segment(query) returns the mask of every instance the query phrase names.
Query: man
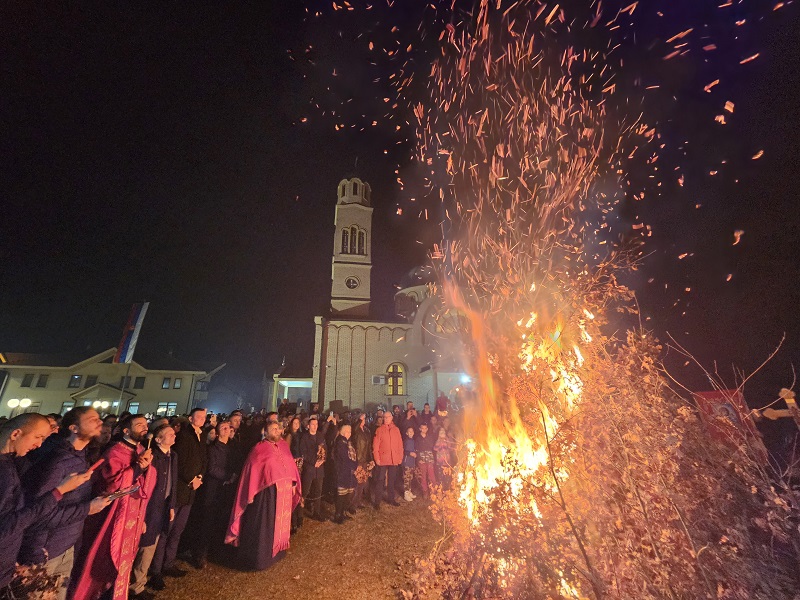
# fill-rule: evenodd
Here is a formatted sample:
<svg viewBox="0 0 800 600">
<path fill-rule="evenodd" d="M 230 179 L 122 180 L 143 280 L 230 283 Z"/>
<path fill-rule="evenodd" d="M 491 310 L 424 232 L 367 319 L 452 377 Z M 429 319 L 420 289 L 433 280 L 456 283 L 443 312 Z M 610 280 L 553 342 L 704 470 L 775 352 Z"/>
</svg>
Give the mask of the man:
<svg viewBox="0 0 800 600">
<path fill-rule="evenodd" d="M 104 455 L 105 462 L 100 466 L 95 483 L 95 491 L 101 494 L 110 494 L 130 489 L 137 485 L 139 489 L 116 499 L 109 509 L 87 518 L 79 552 L 76 553 L 75 566 L 69 592 L 71 600 L 96 600 L 102 596 L 116 600 L 127 599 L 129 578 L 143 529 L 146 506 L 155 485 L 155 471 L 149 468 L 152 460 L 152 450 L 144 449 L 141 443 L 146 440 L 148 432 L 147 420 L 144 415 L 129 415 L 117 424 L 123 438 L 111 445 Z"/>
<path fill-rule="evenodd" d="M 88 481 L 82 486 L 64 495 L 57 508 L 26 530 L 18 558 L 20 564 L 31 565 L 44 564 L 48 574 L 61 577 L 61 585 L 58 591 L 59 600 L 65 599 L 74 560 L 74 547 L 81 535 L 86 517 L 101 511 L 110 503 L 109 499 L 101 496 L 92 500 L 92 484 Z M 35 501 L 48 494 L 66 477 L 73 473 L 84 472 L 88 467 L 86 455 L 88 444 L 99 437 L 103 423 L 95 409 L 83 406 L 71 409 L 62 418 L 61 435 L 49 438 L 50 451 L 32 468 L 28 470 L 22 482 L 28 501 Z"/>
<path fill-rule="evenodd" d="M 154 578 L 160 576 L 183 577 L 187 572 L 176 567 L 175 563 L 181 537 L 187 525 L 197 490 L 202 484 L 207 462 L 206 445 L 201 441 L 202 429 L 206 419 L 206 408 L 193 408 L 189 416 L 189 427 L 183 427 L 177 435 L 174 448 L 177 455 L 177 485 L 175 515 L 168 532 L 160 536 L 152 563 L 151 570 Z"/>
<path fill-rule="evenodd" d="M 356 478 L 356 485 L 351 507 L 355 510 L 362 508 L 363 495 L 367 487 L 370 470 L 373 466 L 372 462 L 372 437 L 366 429 L 366 413 L 361 413 L 358 417 L 352 431 L 352 444 L 356 453 L 357 466 L 355 474 Z"/>
<path fill-rule="evenodd" d="M 289 545 L 292 509 L 302 502 L 300 476 L 288 445 L 281 437 L 281 426 L 275 422 L 267 425 L 267 439 L 256 445 L 245 463 L 239 483 L 236 499 L 225 541 L 239 548 L 238 557 L 242 568 L 248 570 L 263 570 L 281 559 Z"/>
<path fill-rule="evenodd" d="M 281 399 L 281 403 L 278 409 L 278 414 L 280 418 L 284 418 L 288 417 L 291 413 L 291 409 L 287 398 Z"/>
<path fill-rule="evenodd" d="M 378 428 L 383 424 L 384 410 L 379 408 L 376 412 L 374 421 L 370 424 L 370 435 L 373 439 L 376 432 Z"/>
<path fill-rule="evenodd" d="M 423 407 L 423 412 L 418 415 L 418 421 L 420 425 L 424 423 L 430 428 L 431 420 L 433 416 L 431 409 L 430 404 L 426 402 Z"/>
<path fill-rule="evenodd" d="M 155 554 L 159 538 L 167 533 L 170 523 L 174 520 L 177 489 L 178 471 L 177 456 L 171 449 L 176 439 L 175 430 L 167 423 L 163 423 L 153 430 L 153 457 L 151 468 L 156 474 L 156 483 L 145 513 L 145 530 L 141 537 L 137 554 L 133 566 L 130 589 L 131 597 L 142 600 L 152 598 L 146 591 L 145 586 L 148 582 L 148 572 Z M 162 576 L 158 575 L 150 579 L 149 586 L 156 590 L 163 590 L 165 586 Z"/>
<path fill-rule="evenodd" d="M 322 513 L 322 494 L 324 478 L 324 466 L 327 456 L 325 432 L 326 433 L 330 419 L 320 429 L 318 415 L 311 415 L 309 419 L 307 431 L 303 433 L 300 442 L 300 453 L 303 458 L 302 481 L 302 487 L 304 495 L 304 506 L 310 513 L 310 518 L 320 521 L 326 520 Z"/>
<path fill-rule="evenodd" d="M 404 456 L 403 442 L 399 428 L 393 422 L 393 413 L 385 413 L 384 422 L 377 430 L 373 442 L 373 456 L 376 464 L 375 473 L 375 493 L 373 501 L 374 508 L 378 511 L 383 494 L 383 490 L 388 478 L 387 495 L 387 501 L 390 505 L 399 506 L 399 504 L 395 499 L 396 486 L 398 470 Z"/>
<path fill-rule="evenodd" d="M 15 597 L 9 586 L 13 578 L 17 556 L 27 527 L 48 516 L 57 506 L 63 496 L 89 481 L 92 472 L 87 470 L 78 475 L 73 474 L 61 481 L 47 493 L 34 500 L 26 502 L 14 462 L 14 457 L 23 457 L 29 452 L 41 446 L 42 442 L 51 434 L 50 425 L 47 418 L 37 413 L 25 413 L 9 420 L 0 427 L 0 598 L 10 599 Z"/>
</svg>

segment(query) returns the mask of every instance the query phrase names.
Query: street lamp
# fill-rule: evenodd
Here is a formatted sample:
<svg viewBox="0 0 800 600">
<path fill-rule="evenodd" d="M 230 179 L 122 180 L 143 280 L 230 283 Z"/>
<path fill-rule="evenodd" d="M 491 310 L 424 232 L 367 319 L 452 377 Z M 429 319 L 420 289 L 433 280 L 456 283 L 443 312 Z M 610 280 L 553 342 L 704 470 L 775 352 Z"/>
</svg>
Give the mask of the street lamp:
<svg viewBox="0 0 800 600">
<path fill-rule="evenodd" d="M 15 398 L 14 399 L 10 399 L 7 404 L 9 408 L 13 409 L 17 408 L 20 404 L 20 400 Z"/>
<path fill-rule="evenodd" d="M 22 398 L 24 399 L 20 400 L 19 406 L 22 408 L 29 408 L 32 402 L 31 399 L 27 398 Z"/>
</svg>

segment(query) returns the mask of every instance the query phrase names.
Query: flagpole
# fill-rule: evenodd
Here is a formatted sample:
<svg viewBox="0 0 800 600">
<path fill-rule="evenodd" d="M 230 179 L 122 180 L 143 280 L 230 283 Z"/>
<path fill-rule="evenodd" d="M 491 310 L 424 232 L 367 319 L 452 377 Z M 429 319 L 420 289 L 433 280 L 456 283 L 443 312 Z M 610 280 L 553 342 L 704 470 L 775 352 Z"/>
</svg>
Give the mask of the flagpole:
<svg viewBox="0 0 800 600">
<path fill-rule="evenodd" d="M 128 381 L 130 372 L 131 366 L 132 361 L 127 363 L 126 374 L 121 382 L 120 389 L 120 393 L 118 401 L 117 411 L 113 414 L 119 414 L 126 382 Z M 112 413 L 113 411 L 113 405 L 112 408 Z"/>
</svg>

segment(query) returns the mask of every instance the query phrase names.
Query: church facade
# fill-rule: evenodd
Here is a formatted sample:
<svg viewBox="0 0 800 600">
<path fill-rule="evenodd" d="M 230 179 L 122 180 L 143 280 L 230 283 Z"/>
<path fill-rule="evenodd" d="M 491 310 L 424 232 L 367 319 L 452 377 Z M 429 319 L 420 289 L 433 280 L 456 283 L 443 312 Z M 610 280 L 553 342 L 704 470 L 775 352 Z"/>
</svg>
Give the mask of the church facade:
<svg viewBox="0 0 800 600">
<path fill-rule="evenodd" d="M 419 409 L 426 402 L 433 404 L 440 392 L 448 395 L 470 379 L 461 366 L 462 343 L 442 322 L 441 304 L 431 293 L 432 273 L 424 268 L 416 269 L 409 274 L 407 284 L 395 294 L 396 321 L 383 321 L 371 319 L 372 219 L 372 200 L 370 185 L 357 178 L 344 180 L 338 185 L 332 258 L 331 301 L 329 313 L 315 317 L 315 341 L 311 401 L 320 403 L 320 408 L 329 407 L 369 410 L 413 401 Z"/>
</svg>

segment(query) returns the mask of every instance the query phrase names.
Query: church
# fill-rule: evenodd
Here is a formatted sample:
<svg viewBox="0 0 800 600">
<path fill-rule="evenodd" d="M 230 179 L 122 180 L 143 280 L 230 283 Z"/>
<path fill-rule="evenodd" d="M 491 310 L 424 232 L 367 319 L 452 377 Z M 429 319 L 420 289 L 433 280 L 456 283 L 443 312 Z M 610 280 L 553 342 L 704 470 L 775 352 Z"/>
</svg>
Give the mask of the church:
<svg viewBox="0 0 800 600">
<path fill-rule="evenodd" d="M 471 380 L 462 367 L 463 345 L 456 327 L 448 327 L 448 319 L 460 319 L 459 315 L 442 310 L 441 301 L 430 293 L 434 277 L 431 269 L 423 267 L 413 269 L 405 278 L 395 296 L 396 321 L 382 321 L 371 318 L 372 224 L 373 211 L 370 184 L 357 178 L 344 179 L 338 184 L 334 218 L 330 309 L 315 318 L 315 338 L 312 377 L 310 381 L 279 372 L 274 377 L 272 408 L 285 397 L 291 401 L 302 400 L 310 389 L 310 402 L 318 403 L 322 410 L 372 410 L 413 401 L 418 409 L 427 402 L 432 404 L 441 393 L 450 396 Z"/>
</svg>

